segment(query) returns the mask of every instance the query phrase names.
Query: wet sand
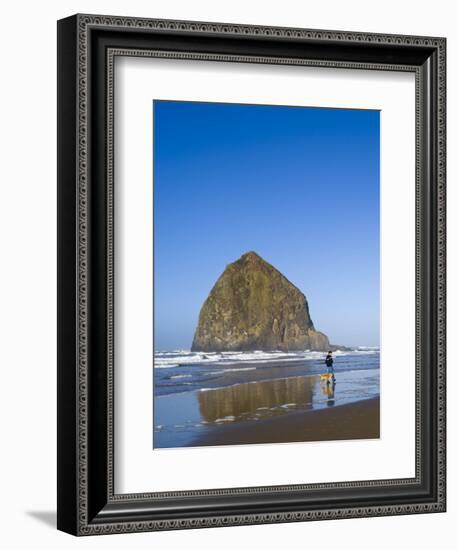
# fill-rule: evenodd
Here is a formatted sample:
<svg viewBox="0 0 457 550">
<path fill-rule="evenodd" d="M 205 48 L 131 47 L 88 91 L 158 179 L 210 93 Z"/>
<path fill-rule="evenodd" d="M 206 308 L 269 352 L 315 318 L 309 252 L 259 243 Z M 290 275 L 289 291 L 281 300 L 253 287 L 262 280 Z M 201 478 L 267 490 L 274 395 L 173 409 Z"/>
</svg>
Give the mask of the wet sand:
<svg viewBox="0 0 457 550">
<path fill-rule="evenodd" d="M 192 442 L 190 446 L 205 446 L 270 443 L 363 439 L 375 439 L 380 437 L 379 420 L 380 415 L 379 406 L 379 397 L 358 401 L 353 403 L 322 409 L 295 412 L 256 421 L 237 422 L 229 425 L 211 426 L 206 433 Z"/>
</svg>

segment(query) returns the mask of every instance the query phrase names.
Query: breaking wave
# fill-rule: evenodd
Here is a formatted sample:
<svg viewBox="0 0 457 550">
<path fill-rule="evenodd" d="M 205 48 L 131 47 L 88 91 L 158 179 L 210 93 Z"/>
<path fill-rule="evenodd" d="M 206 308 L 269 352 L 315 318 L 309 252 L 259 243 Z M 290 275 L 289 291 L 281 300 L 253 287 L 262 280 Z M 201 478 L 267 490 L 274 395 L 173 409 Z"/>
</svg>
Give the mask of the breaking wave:
<svg viewBox="0 0 457 550">
<path fill-rule="evenodd" d="M 310 350 L 289 352 L 277 351 L 266 352 L 262 351 L 238 352 L 193 352 L 185 350 L 156 352 L 154 356 L 154 368 L 170 368 L 195 365 L 217 365 L 221 367 L 244 362 L 264 364 L 277 362 L 319 359 L 324 358 L 326 354 L 325 352 L 311 351 Z M 379 352 L 379 348 L 362 346 L 349 350 L 337 350 L 333 352 L 335 356 L 366 355 L 374 354 Z"/>
</svg>

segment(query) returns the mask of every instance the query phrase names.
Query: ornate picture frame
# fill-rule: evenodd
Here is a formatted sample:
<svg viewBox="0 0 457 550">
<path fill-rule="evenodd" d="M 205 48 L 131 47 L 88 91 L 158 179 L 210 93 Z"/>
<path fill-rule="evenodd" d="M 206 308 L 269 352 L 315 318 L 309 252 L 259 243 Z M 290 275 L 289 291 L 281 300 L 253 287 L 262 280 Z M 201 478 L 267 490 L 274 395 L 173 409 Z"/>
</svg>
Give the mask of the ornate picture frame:
<svg viewBox="0 0 457 550">
<path fill-rule="evenodd" d="M 221 526 L 439 512 L 446 511 L 445 378 L 445 302 L 446 54 L 445 38 L 270 27 L 80 14 L 58 21 L 58 529 L 76 535 L 87 535 Z M 151 493 L 117 494 L 114 485 L 114 365 L 114 258 L 113 175 L 114 59 L 122 55 L 194 60 L 271 64 L 409 72 L 415 75 L 416 107 L 416 376 L 416 477 L 409 478 L 349 481 L 299 485 L 280 485 Z"/>
</svg>

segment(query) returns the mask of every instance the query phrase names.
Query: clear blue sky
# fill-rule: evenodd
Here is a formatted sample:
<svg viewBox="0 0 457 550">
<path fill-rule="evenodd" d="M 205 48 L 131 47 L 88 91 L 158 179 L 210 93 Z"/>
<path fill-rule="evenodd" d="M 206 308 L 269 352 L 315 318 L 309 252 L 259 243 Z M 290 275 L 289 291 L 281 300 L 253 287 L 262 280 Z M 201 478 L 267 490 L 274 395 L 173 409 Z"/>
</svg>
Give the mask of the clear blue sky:
<svg viewBox="0 0 457 550">
<path fill-rule="evenodd" d="M 279 270 L 306 295 L 315 327 L 328 335 L 332 343 L 347 345 L 379 345 L 379 267 L 379 195 L 380 115 L 379 111 L 185 102 L 154 101 L 154 210 L 155 350 L 190 349 L 200 309 L 213 285 L 226 266 L 247 251 L 254 250 Z"/>
</svg>

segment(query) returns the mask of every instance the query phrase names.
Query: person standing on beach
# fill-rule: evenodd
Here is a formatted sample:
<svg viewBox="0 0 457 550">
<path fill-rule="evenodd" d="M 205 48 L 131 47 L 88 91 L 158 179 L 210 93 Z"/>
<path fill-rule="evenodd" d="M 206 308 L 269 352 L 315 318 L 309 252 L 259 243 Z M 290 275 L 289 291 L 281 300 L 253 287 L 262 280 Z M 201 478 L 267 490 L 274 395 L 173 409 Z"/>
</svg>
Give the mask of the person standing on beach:
<svg viewBox="0 0 457 550">
<path fill-rule="evenodd" d="M 328 351 L 328 353 L 325 360 L 325 363 L 327 367 L 327 374 L 332 376 L 332 382 L 336 381 L 335 380 L 333 362 L 334 362 L 332 354 L 332 351 Z M 328 378 L 327 383 L 329 383 L 329 379 Z"/>
</svg>

